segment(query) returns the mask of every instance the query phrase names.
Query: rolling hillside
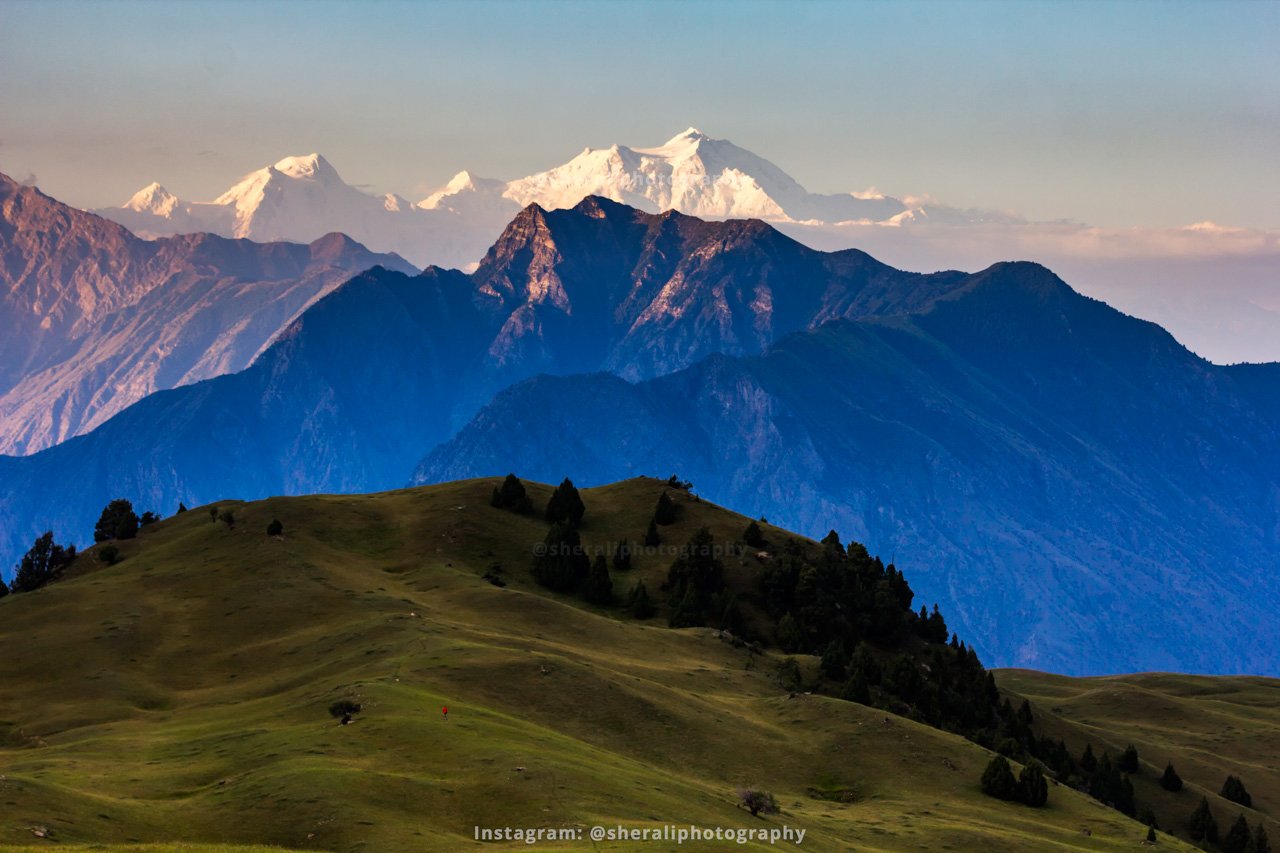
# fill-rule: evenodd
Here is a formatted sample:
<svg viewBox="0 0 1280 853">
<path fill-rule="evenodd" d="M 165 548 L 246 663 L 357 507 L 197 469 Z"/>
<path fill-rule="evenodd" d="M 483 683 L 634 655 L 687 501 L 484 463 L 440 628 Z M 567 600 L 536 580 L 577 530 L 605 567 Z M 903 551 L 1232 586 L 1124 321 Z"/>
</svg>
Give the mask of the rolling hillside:
<svg viewBox="0 0 1280 853">
<path fill-rule="evenodd" d="M 1146 829 L 1077 793 L 1055 786 L 1044 809 L 1031 809 L 983 796 L 977 782 L 991 754 L 961 738 L 856 703 L 779 688 L 776 652 L 754 654 L 705 628 L 669 629 L 660 617 L 644 622 L 542 590 L 529 579 L 530 555 L 547 530 L 545 521 L 489 507 L 492 479 L 361 496 L 315 496 L 217 504 L 235 515 L 234 527 L 214 520 L 206 506 L 169 518 L 118 544 L 123 560 L 108 568 L 84 552 L 58 583 L 0 600 L 0 846 L 37 843 L 32 828 L 43 829 L 56 845 L 197 842 L 334 850 L 455 850 L 473 846 L 473 826 L 699 825 L 805 827 L 805 850 L 1127 850 L 1137 847 Z M 582 538 L 588 547 L 642 535 L 664 483 L 637 479 L 586 491 Z M 682 542 L 704 524 L 720 541 L 735 541 L 748 519 L 677 491 L 680 518 L 662 531 L 664 542 Z M 613 575 L 622 593 L 640 578 L 656 593 L 672 558 L 639 552 L 630 570 Z M 783 813 L 754 819 L 735 805 L 735 788 L 758 784 L 776 793 Z M 729 586 L 750 587 L 755 561 L 725 559 Z M 352 726 L 337 726 L 326 709 L 341 698 L 363 705 Z M 783 548 L 791 535 L 765 525 L 772 549 Z M 534 506 L 544 506 L 551 489 L 529 484 Z M 263 532 L 274 518 L 284 525 L 279 538 Z M 1161 849 L 1183 849 L 1166 836 Z"/>
</svg>

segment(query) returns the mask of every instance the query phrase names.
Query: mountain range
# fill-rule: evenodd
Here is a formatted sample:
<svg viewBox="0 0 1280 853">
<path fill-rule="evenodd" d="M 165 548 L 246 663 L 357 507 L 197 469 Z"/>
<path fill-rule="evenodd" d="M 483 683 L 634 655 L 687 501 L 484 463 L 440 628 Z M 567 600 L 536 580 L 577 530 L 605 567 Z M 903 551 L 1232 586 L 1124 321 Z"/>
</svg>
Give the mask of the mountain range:
<svg viewBox="0 0 1280 853">
<path fill-rule="evenodd" d="M 80 539 L 107 500 L 125 494 L 142 509 L 289 493 L 362 491 L 512 470 L 542 479 L 604 482 L 635 473 L 680 473 L 707 496 L 816 536 L 834 526 L 909 569 L 923 601 L 938 601 L 987 660 L 1079 672 L 1159 668 L 1275 672 L 1277 585 L 1267 568 L 1280 552 L 1280 395 L 1275 366 L 1216 367 L 1186 351 L 1164 331 L 1080 295 L 1042 266 L 1002 263 L 977 273 L 902 273 L 854 250 L 822 254 L 757 221 L 708 222 L 673 212 L 656 215 L 593 196 L 566 210 L 521 209 L 471 274 L 432 267 L 416 276 L 378 266 L 353 278 L 307 308 L 246 370 L 148 396 L 88 434 L 26 458 L 0 458 L 0 550 L 15 555 L 46 527 Z M 75 481 L 74 494 L 48 486 Z"/>
<path fill-rule="evenodd" d="M 328 234 L 307 245 L 280 243 L 263 244 L 200 233 L 145 241 L 116 224 L 74 209 L 0 174 L 0 321 L 6 333 L 0 341 L 0 453 L 32 453 L 95 427 L 152 392 L 243 369 L 286 326 L 309 305 L 360 270 L 376 265 L 408 272 L 417 271 L 397 256 L 373 253 L 341 234 Z"/>
<path fill-rule="evenodd" d="M 964 222 L 1007 221 L 1008 215 L 899 200 L 876 192 L 812 194 L 774 164 L 731 143 L 690 128 L 655 148 L 616 146 L 585 150 L 561 166 L 511 181 L 481 178 L 464 171 L 416 204 L 397 194 L 372 195 L 347 183 L 320 153 L 288 157 L 247 175 L 211 202 L 185 202 L 156 182 L 140 190 L 123 205 L 94 211 L 147 237 L 202 231 L 230 237 L 307 242 L 329 232 L 342 232 L 377 251 L 395 252 L 415 263 L 472 268 L 505 224 L 522 208 L 533 203 L 547 210 L 569 208 L 586 196 L 597 195 L 654 213 L 670 209 L 707 219 L 753 218 L 790 223 L 880 222 L 893 225 L 919 221 Z"/>
</svg>

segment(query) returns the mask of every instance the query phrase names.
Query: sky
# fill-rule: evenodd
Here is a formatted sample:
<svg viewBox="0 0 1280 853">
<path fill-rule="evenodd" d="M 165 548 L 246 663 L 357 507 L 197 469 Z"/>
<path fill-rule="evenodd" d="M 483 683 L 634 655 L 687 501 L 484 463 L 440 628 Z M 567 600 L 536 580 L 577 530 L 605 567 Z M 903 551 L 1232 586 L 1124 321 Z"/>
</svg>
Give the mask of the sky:
<svg viewBox="0 0 1280 853">
<path fill-rule="evenodd" d="M 241 175 L 287 155 L 321 151 L 349 182 L 418 199 L 461 169 L 508 180 L 558 165 L 588 146 L 653 146 L 691 125 L 771 159 L 812 191 L 880 190 L 897 196 L 927 194 L 949 204 L 1013 210 L 1036 220 L 1066 219 L 1104 226 L 1173 226 L 1202 221 L 1252 228 L 1280 228 L 1280 2 L 1220 2 L 665 3 L 147 2 L 0 1 L 0 169 L 81 207 L 117 204 L 154 179 L 186 199 L 210 200 Z"/>
</svg>

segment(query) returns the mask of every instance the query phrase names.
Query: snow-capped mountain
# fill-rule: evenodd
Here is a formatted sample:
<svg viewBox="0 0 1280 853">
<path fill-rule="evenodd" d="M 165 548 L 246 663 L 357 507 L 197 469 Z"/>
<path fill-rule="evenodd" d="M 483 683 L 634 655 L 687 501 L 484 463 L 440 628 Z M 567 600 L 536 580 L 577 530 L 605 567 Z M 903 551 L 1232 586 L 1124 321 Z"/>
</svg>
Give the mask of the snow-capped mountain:
<svg viewBox="0 0 1280 853">
<path fill-rule="evenodd" d="M 750 218 L 798 226 L 826 226 L 850 223 L 894 225 L 991 221 L 991 214 L 895 198 L 875 192 L 812 193 L 771 162 L 722 139 L 715 139 L 692 127 L 654 148 L 618 146 L 585 150 L 561 166 L 511 181 L 482 178 L 463 170 L 441 188 L 414 204 L 393 193 L 374 195 L 347 184 L 321 155 L 291 156 L 249 174 L 211 202 L 185 202 L 156 182 L 146 187 L 121 206 L 94 211 L 147 237 L 199 231 L 258 240 L 310 241 L 330 232 L 343 232 L 376 251 L 393 251 L 420 265 L 473 267 L 502 228 L 522 208 L 533 202 L 548 210 L 572 208 L 586 196 L 600 196 L 654 213 L 670 209 L 708 219 Z"/>
<path fill-rule="evenodd" d="M 860 195 L 849 193 L 829 195 L 811 193 L 772 163 L 725 140 L 714 139 L 692 127 L 654 148 L 633 148 L 617 145 L 604 149 L 587 149 L 564 165 L 509 183 L 505 194 L 522 206 L 534 202 L 547 209 L 570 208 L 587 195 L 603 196 L 653 213 L 673 209 L 691 215 L 714 218 L 756 218 L 771 221 L 883 221 L 908 209 L 902 201 L 877 194 Z"/>
</svg>

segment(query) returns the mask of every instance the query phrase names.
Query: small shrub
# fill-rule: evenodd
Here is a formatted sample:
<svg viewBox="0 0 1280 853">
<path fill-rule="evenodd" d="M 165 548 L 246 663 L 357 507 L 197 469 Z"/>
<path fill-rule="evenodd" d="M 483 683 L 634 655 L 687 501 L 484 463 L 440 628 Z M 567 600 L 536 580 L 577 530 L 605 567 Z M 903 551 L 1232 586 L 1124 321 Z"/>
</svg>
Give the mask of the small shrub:
<svg viewBox="0 0 1280 853">
<path fill-rule="evenodd" d="M 234 528 L 236 521 L 234 511 L 230 509 L 218 512 L 217 519 L 221 521 L 226 525 L 228 529 Z"/>
<path fill-rule="evenodd" d="M 106 545 L 98 549 L 98 557 L 100 561 L 109 566 L 118 563 L 120 558 L 119 549 L 113 545 Z"/>
<path fill-rule="evenodd" d="M 339 719 L 342 724 L 346 724 L 350 722 L 355 715 L 361 712 L 362 705 L 350 699 L 341 699 L 332 703 L 329 707 L 329 713 L 334 719 Z"/>
<path fill-rule="evenodd" d="M 283 533 L 283 523 L 277 519 L 273 519 L 269 524 L 266 531 L 268 536 L 281 536 Z"/>
<path fill-rule="evenodd" d="M 754 817 L 762 813 L 767 814 L 776 814 L 779 810 L 775 797 L 770 792 L 753 788 L 746 788 L 738 791 L 738 796 L 741 803 Z"/>
</svg>

